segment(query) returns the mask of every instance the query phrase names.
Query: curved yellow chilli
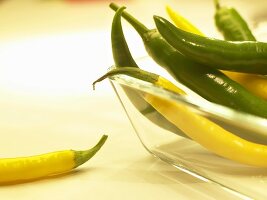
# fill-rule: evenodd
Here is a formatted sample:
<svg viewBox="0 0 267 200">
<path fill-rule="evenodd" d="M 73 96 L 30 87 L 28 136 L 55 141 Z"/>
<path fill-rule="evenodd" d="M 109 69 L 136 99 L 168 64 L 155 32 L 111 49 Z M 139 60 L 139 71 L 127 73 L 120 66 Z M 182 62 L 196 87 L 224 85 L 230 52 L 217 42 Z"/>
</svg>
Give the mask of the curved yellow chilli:
<svg viewBox="0 0 267 200">
<path fill-rule="evenodd" d="M 72 150 L 67 150 L 52 152 L 44 154 L 26 157 L 8 158 L 4 158 L 0 159 L 0 184 L 19 182 L 24 181 L 41 178 L 48 176 L 65 173 L 81 165 L 87 161 L 96 154 L 96 153 L 103 145 L 107 139 L 107 135 L 103 135 L 99 141 L 94 147 L 87 150 L 80 151 Z"/>
<path fill-rule="evenodd" d="M 235 72 L 225 71 L 221 71 L 224 73 L 232 79 L 236 81 L 245 87 L 250 91 L 256 95 L 261 97 L 267 100 L 267 78 L 262 76 L 252 74 L 248 74 Z M 166 7 L 166 11 L 171 19 L 177 27 L 178 27 L 186 31 L 190 32 L 204 36 L 204 34 L 191 23 L 177 12 L 178 11 L 174 11 L 171 7 L 167 5 Z"/>
<path fill-rule="evenodd" d="M 146 93 L 144 98 L 164 116 L 171 122 L 174 124 L 188 136 L 201 145 L 212 152 L 225 158 L 245 164 L 260 167 L 267 167 L 267 146 L 247 141 L 227 131 L 218 125 L 212 122 L 206 118 L 201 116 L 194 113 L 189 109 L 185 106 L 173 101 L 164 99 L 150 94 Z M 155 84 L 169 90 L 182 94 L 185 92 L 180 92 L 181 90 L 167 80 L 162 77 L 159 77 L 157 82 L 153 83 Z"/>
<path fill-rule="evenodd" d="M 59 151 L 61 152 L 56 152 L 35 156 L 24 158 L 6 158 L 0 160 L 0 183 L 15 181 L 22 180 L 39 178 L 53 174 L 63 173 L 75 167 L 74 158 L 74 151 Z"/>
</svg>

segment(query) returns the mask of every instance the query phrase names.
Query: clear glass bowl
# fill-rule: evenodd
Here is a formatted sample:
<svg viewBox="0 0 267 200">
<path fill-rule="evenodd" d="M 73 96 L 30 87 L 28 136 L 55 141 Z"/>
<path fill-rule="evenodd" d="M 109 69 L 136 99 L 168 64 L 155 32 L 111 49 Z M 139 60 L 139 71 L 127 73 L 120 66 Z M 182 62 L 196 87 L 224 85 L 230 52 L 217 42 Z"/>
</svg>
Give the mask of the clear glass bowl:
<svg viewBox="0 0 267 200">
<path fill-rule="evenodd" d="M 141 107 L 137 108 L 126 93 L 132 92 L 136 94 L 143 95 L 151 94 L 157 97 L 161 97 L 166 101 L 174 104 L 181 105 L 196 115 L 206 118 L 227 130 L 237 135 L 243 135 L 246 133 L 246 139 L 263 144 L 267 144 L 267 120 L 244 113 L 238 112 L 229 108 L 208 102 L 197 95 L 168 75 L 166 71 L 156 65 L 151 59 L 146 57 L 138 60 L 139 66 L 143 69 L 160 74 L 175 83 L 187 93 L 187 97 L 176 94 L 162 88 L 141 80 L 124 75 L 115 75 L 110 77 L 110 81 L 136 133 L 144 147 L 153 155 L 183 171 L 208 182 L 217 184 L 225 189 L 236 193 L 247 199 L 267 199 L 267 168 L 263 168 L 246 165 L 219 156 L 203 147 L 193 140 L 183 137 L 184 133 L 175 127 L 169 126 L 162 126 L 162 121 L 160 116 L 157 121 L 157 116 L 150 112 L 139 112 L 146 109 Z M 156 121 L 152 123 L 151 117 Z"/>
</svg>

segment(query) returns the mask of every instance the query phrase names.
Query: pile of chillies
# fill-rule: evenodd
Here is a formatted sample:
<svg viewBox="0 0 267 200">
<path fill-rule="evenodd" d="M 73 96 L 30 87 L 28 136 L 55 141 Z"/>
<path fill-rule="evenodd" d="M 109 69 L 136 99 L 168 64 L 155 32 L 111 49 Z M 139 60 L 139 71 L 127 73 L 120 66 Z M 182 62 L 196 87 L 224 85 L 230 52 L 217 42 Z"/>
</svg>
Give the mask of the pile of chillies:
<svg viewBox="0 0 267 200">
<path fill-rule="evenodd" d="M 173 132 L 182 136 L 187 138 L 187 136 L 171 123 L 144 99 L 143 99 L 141 93 L 122 86 L 125 93 L 131 101 L 137 110 L 145 116 L 148 120 L 169 131 Z M 112 24 L 111 35 L 111 41 L 113 58 L 116 68 L 124 68 L 126 67 L 139 68 L 137 64 L 130 53 L 129 49 L 122 31 L 121 24 L 121 20 L 113 20 Z M 119 14 L 115 14 L 114 18 L 117 19 Z M 146 77 L 146 80 L 149 80 L 149 77 Z"/>
<path fill-rule="evenodd" d="M 223 33 L 225 40 L 221 40 L 205 37 L 200 31 L 184 18 L 169 7 L 166 8 L 169 15 L 176 25 L 176 26 L 163 17 L 158 16 L 154 16 L 154 20 L 156 25 L 156 29 L 149 29 L 143 24 L 127 12 L 125 11 L 125 7 L 121 7 L 111 2 L 110 8 L 116 11 L 113 20 L 111 36 L 113 55 L 115 67 L 97 80 L 93 84 L 113 75 L 120 74 L 125 74 L 151 83 L 182 95 L 186 95 L 186 93 L 169 81 L 159 75 L 140 69 L 134 61 L 131 55 L 124 37 L 121 25 L 121 16 L 129 22 L 141 37 L 148 54 L 157 64 L 165 69 L 177 80 L 201 96 L 209 101 L 229 107 L 239 111 L 265 118 L 267 118 L 267 105 L 264 94 L 259 89 L 259 83 L 267 83 L 263 75 L 267 75 L 267 43 L 257 42 L 244 19 L 238 13 L 235 9 L 231 8 L 221 7 L 218 1 L 215 1 L 216 8 L 215 19 L 216 25 L 219 31 Z M 197 142 L 204 147 L 218 155 L 244 164 L 261 167 L 267 167 L 267 148 L 266 137 L 264 140 L 253 138 L 249 138 L 244 134 L 237 135 L 226 130 L 206 118 L 193 113 L 184 106 L 175 104 L 170 101 L 148 94 L 137 94 L 169 122 L 177 127 L 179 131 L 179 135 L 184 136 Z M 253 92 L 251 88 L 244 84 L 244 80 L 250 80 L 259 92 Z"/>
<path fill-rule="evenodd" d="M 221 7 L 218 1 L 215 1 L 216 9 L 215 16 L 215 24 L 218 29 L 224 36 L 225 40 L 236 41 L 256 41 L 256 40 L 244 19 L 240 15 L 234 8 L 225 7 Z M 261 97 L 267 101 L 267 81 L 266 77 L 262 76 L 258 76 L 257 74 L 239 73 L 240 72 L 223 71 L 227 76 L 239 83 L 251 92 L 256 95 Z M 189 32 L 204 36 L 204 34 L 176 11 L 172 10 L 169 6 L 166 6 L 166 10 L 170 17 L 173 21 L 177 27 Z"/>
<path fill-rule="evenodd" d="M 164 68 L 177 80 L 204 98 L 212 102 L 233 108 L 234 109 L 256 115 L 262 117 L 267 118 L 267 102 L 263 99 L 255 95 L 254 95 L 241 85 L 227 76 L 214 66 L 212 66 L 201 64 L 193 59 L 186 56 L 174 47 L 172 42 L 167 42 L 173 34 L 172 35 L 172 30 L 182 32 L 182 30 L 176 27 L 165 19 L 157 16 L 154 17 L 157 29 L 149 29 L 128 13 L 124 11 L 122 15 L 136 30 L 143 40 L 146 49 L 148 53 L 158 64 Z M 111 2 L 110 7 L 115 10 L 116 10 L 120 7 Z M 183 31 L 185 33 L 189 35 L 190 34 L 196 38 L 201 36 Z M 175 45 L 178 38 L 173 38 Z M 191 40 L 187 43 L 194 43 Z M 202 36 L 203 40 L 207 38 Z M 253 69 L 255 67 L 251 66 L 249 67 Z M 237 54 L 241 54 L 239 50 Z M 227 41 L 219 41 L 222 42 L 229 42 Z M 207 52 L 205 51 L 201 49 L 202 52 Z M 181 40 L 186 41 L 186 39 L 182 39 Z M 243 42 L 239 44 L 243 45 Z M 198 54 L 196 57 L 200 57 Z"/>
</svg>

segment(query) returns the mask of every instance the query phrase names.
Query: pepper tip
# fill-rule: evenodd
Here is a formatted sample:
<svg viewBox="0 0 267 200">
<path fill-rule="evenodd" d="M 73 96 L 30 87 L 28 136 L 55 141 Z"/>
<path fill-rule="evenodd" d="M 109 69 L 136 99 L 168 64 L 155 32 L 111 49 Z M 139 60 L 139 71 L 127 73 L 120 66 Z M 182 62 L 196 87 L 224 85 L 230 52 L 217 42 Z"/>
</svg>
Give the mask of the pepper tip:
<svg viewBox="0 0 267 200">
<path fill-rule="evenodd" d="M 167 20 L 162 17 L 155 15 L 154 14 L 153 18 L 157 28 L 160 26 L 162 26 L 162 24 L 166 24 Z"/>
<path fill-rule="evenodd" d="M 219 0 L 214 0 L 215 7 L 217 10 L 220 9 L 221 5 L 220 7 L 220 3 Z"/>
</svg>

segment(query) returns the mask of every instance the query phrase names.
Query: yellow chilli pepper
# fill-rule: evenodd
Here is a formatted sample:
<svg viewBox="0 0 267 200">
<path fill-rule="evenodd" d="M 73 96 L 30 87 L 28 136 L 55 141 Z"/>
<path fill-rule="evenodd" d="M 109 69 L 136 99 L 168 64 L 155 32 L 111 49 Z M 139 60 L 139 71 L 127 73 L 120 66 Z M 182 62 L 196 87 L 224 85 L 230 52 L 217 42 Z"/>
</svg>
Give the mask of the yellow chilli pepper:
<svg viewBox="0 0 267 200">
<path fill-rule="evenodd" d="M 245 164 L 260 167 L 267 167 L 267 146 L 251 142 L 241 138 L 224 129 L 206 118 L 194 113 L 185 106 L 176 102 L 159 97 L 149 93 L 144 93 L 144 99 L 166 118 L 181 130 L 189 137 L 207 149 L 216 154 L 225 158 Z M 187 95 L 184 91 L 168 80 L 163 77 L 153 73 L 142 70 L 138 68 L 128 67 L 124 67 L 122 68 L 114 68 L 98 79 L 93 84 L 93 86 L 104 79 L 119 74 L 124 74 L 148 82 L 165 89 L 181 95 Z"/>
<path fill-rule="evenodd" d="M 256 95 L 257 95 L 267 100 L 267 81 L 266 77 L 256 75 L 252 74 L 239 73 L 237 72 L 223 71 L 223 73 L 224 73 L 232 79 L 239 83 L 245 87 L 250 91 Z M 177 12 L 178 11 L 174 11 L 171 7 L 167 5 L 166 7 L 166 11 L 171 19 L 177 27 L 189 32 L 204 36 L 204 34 L 191 23 Z"/>
<path fill-rule="evenodd" d="M 190 32 L 203 36 L 205 35 L 198 29 L 193 25 L 185 18 L 177 12 L 174 11 L 171 7 L 167 5 L 166 7 L 166 11 L 171 19 L 177 27 L 189 32 Z"/>
<path fill-rule="evenodd" d="M 19 182 L 31 180 L 53 175 L 60 174 L 67 172 L 81 165 L 87 161 L 95 155 L 98 150 L 102 147 L 106 140 L 108 136 L 104 134 L 99 141 L 93 148 L 86 150 L 81 151 L 71 150 L 67 150 L 52 152 L 44 154 L 26 157 L 10 158 L 4 158 L 0 159 L 0 184 Z"/>
<path fill-rule="evenodd" d="M 214 153 L 228 159 L 241 163 L 253 166 L 262 167 L 267 167 L 267 146 L 255 143 L 250 142 L 239 137 L 227 131 L 218 125 L 203 117 L 194 113 L 184 106 L 179 104 L 150 94 L 146 94 L 145 97 L 146 100 L 171 122 L 174 124 L 187 135 L 202 146 Z"/>
</svg>

